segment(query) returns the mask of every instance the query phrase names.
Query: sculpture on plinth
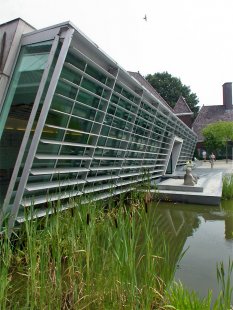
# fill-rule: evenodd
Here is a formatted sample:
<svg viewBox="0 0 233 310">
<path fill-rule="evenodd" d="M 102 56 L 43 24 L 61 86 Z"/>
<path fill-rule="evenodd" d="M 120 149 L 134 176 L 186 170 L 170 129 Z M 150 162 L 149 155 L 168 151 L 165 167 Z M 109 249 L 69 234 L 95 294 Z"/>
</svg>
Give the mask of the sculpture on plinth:
<svg viewBox="0 0 233 310">
<path fill-rule="evenodd" d="M 197 177 L 193 176 L 191 172 L 192 172 L 192 169 L 191 168 L 187 168 L 186 171 L 185 175 L 184 176 L 184 185 L 193 186 L 195 186 L 197 183 Z"/>
</svg>

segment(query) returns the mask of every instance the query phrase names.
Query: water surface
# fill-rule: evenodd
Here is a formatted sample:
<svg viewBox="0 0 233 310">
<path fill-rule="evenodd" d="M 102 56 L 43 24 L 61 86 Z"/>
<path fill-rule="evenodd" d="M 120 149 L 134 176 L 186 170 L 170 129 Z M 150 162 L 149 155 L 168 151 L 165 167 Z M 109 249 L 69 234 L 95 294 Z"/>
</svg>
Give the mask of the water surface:
<svg viewBox="0 0 233 310">
<path fill-rule="evenodd" d="M 223 202 L 221 207 L 179 204 L 177 203 L 160 203 L 156 209 L 153 204 L 149 212 L 153 213 L 152 219 L 160 231 L 165 237 L 170 249 L 170 255 L 171 263 L 174 264 L 175 272 L 175 280 L 182 282 L 184 286 L 190 290 L 194 290 L 198 293 L 200 297 L 205 297 L 210 289 L 213 291 L 213 299 L 215 299 L 219 291 L 219 286 L 217 282 L 216 269 L 216 265 L 223 262 L 227 271 L 228 261 L 233 259 L 233 202 Z M 179 262 L 179 258 L 185 250 L 185 253 Z M 233 283 L 233 274 L 232 276 L 232 285 Z"/>
</svg>

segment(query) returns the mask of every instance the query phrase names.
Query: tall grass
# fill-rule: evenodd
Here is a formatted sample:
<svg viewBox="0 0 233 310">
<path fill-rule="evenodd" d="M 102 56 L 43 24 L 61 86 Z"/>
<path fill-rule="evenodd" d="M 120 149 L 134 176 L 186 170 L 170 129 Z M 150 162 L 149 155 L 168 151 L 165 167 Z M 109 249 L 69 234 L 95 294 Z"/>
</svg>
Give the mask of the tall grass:
<svg viewBox="0 0 233 310">
<path fill-rule="evenodd" d="M 110 202 L 107 208 L 103 208 L 103 202 L 88 203 L 64 212 L 56 212 L 59 208 L 59 202 L 55 209 L 55 213 L 42 219 L 29 220 L 32 210 L 27 210 L 25 223 L 16 236 L 15 234 L 10 242 L 5 236 L 1 241 L 0 274 L 0 309 L 137 309 L 161 309 L 166 308 L 163 299 L 166 281 L 170 280 L 167 274 L 166 247 L 162 237 L 156 233 L 145 209 L 142 194 L 132 193 L 127 199 L 123 198 L 114 203 Z M 78 202 L 72 201 L 75 206 Z M 159 240 L 159 246 L 155 247 Z"/>
<path fill-rule="evenodd" d="M 6 297 L 7 297 L 10 286 L 10 285 L 12 278 L 11 272 L 10 270 L 12 258 L 12 251 L 10 242 L 8 238 L 1 235 L 0 236 L 0 256 L 1 254 L 0 263 L 0 309 L 6 309 L 8 301 Z"/>
<path fill-rule="evenodd" d="M 218 310 L 233 309 L 233 305 L 231 309 L 231 302 L 233 294 L 233 285 L 232 281 L 233 273 L 233 261 L 229 260 L 227 268 L 227 272 L 222 262 L 218 264 L 217 265 L 217 279 L 219 284 L 221 288 L 221 291 L 217 300 L 215 304 L 216 310 Z"/>
<path fill-rule="evenodd" d="M 166 293 L 166 295 L 169 301 L 170 305 L 174 307 L 174 309 L 178 309 L 183 310 L 187 309 L 194 310 L 229 310 L 233 309 L 233 305 L 231 303 L 233 292 L 233 288 L 231 280 L 233 275 L 233 262 L 229 260 L 228 267 L 224 266 L 222 262 L 218 263 L 216 268 L 217 274 L 217 280 L 219 284 L 221 289 L 218 297 L 214 302 L 212 299 L 212 293 L 213 292 L 209 291 L 207 297 L 201 299 L 195 291 L 189 291 L 183 287 L 182 283 L 173 283 L 170 288 Z"/>
<path fill-rule="evenodd" d="M 194 291 L 191 292 L 184 288 L 182 284 L 180 282 L 178 283 L 173 283 L 173 284 L 171 288 L 167 294 L 167 297 L 170 303 L 174 308 L 172 309 L 187 310 L 210 310 L 211 308 L 212 295 L 210 291 L 207 296 L 208 297 L 206 297 L 202 299 L 198 296 L 196 292 Z"/>
<path fill-rule="evenodd" d="M 0 309 L 144 309 L 204 309 L 210 304 L 211 294 L 204 301 L 184 290 L 181 285 L 177 285 L 168 291 L 172 281 L 176 266 L 169 264 L 169 251 L 164 238 L 158 231 L 150 217 L 144 195 L 138 192 L 133 192 L 126 197 L 115 198 L 106 202 L 93 202 L 83 205 L 74 200 L 70 202 L 75 208 L 59 213 L 60 202 L 54 208 L 54 214 L 41 219 L 30 220 L 33 209 L 26 210 L 26 220 L 20 231 L 9 240 L 6 233 L 0 240 Z M 219 301 L 229 303 L 231 284 L 219 273 L 220 283 L 226 283 Z M 194 299 L 196 308 L 182 308 L 182 300 L 188 300 L 191 305 Z"/>
<path fill-rule="evenodd" d="M 229 200 L 229 199 L 233 199 L 233 176 L 232 174 L 230 175 L 225 175 L 223 178 L 222 196 L 222 199 Z"/>
</svg>

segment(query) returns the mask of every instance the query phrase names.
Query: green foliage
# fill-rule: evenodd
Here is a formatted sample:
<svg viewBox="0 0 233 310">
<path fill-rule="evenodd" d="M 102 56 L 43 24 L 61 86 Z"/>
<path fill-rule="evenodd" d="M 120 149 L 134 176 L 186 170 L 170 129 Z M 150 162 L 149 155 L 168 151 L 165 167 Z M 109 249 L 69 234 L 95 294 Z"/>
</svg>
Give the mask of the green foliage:
<svg viewBox="0 0 233 310">
<path fill-rule="evenodd" d="M 222 199 L 227 200 L 233 199 L 233 175 L 227 176 L 229 175 L 225 175 L 223 178 L 222 196 Z"/>
<path fill-rule="evenodd" d="M 174 283 L 171 288 L 169 292 L 167 297 L 170 303 L 174 308 L 174 309 L 185 310 L 210 310 L 211 308 L 211 303 L 212 297 L 211 292 L 209 292 L 207 297 L 202 299 L 200 299 L 196 292 L 193 291 L 191 292 L 184 288 L 182 284 L 180 283 Z"/>
<path fill-rule="evenodd" d="M 227 270 L 224 266 L 223 262 L 217 263 L 217 280 L 221 288 L 221 290 L 216 300 L 214 302 L 212 299 L 212 293 L 213 292 L 209 291 L 207 297 L 201 299 L 194 290 L 191 292 L 183 287 L 182 283 L 178 283 L 174 282 L 171 286 L 170 290 L 167 291 L 166 296 L 171 306 L 178 310 L 211 310 L 209 309 L 218 310 L 231 310 L 232 308 L 231 302 L 232 298 L 233 290 L 231 279 L 232 279 L 233 269 L 233 262 L 229 259 Z"/>
<path fill-rule="evenodd" d="M 233 262 L 229 259 L 227 271 L 226 273 L 223 262 L 219 264 L 217 264 L 217 280 L 221 287 L 221 291 L 218 298 L 216 302 L 215 301 L 214 310 L 219 310 L 232 309 L 231 306 L 231 301 L 233 293 L 232 281 L 233 269 Z"/>
<path fill-rule="evenodd" d="M 26 222 L 20 231 L 10 240 L 4 234 L 0 240 L 0 309 L 104 309 L 163 309 L 198 310 L 211 309 L 211 292 L 205 299 L 200 299 L 195 292 L 190 292 L 183 288 L 181 284 L 171 284 L 175 268 L 169 261 L 169 250 L 162 235 L 158 231 L 154 222 L 150 220 L 149 208 L 145 208 L 145 193 L 133 191 L 126 196 L 122 196 L 112 204 L 111 200 L 104 202 L 109 204 L 107 209 L 103 207 L 103 201 L 80 205 L 79 201 L 73 200 L 72 204 L 79 206 L 65 212 L 57 212 L 60 206 L 58 201 L 54 214 L 41 219 L 29 220 L 32 210 L 26 211 Z M 229 262 L 228 272 L 224 273 L 224 267 L 221 263 L 217 268 L 217 277 L 222 289 L 213 309 L 218 310 L 229 309 L 232 292 L 232 286 L 231 279 L 233 264 Z"/>
<path fill-rule="evenodd" d="M 145 193 L 135 191 L 128 194 L 126 198 L 115 201 L 117 206 L 108 200 L 108 209 L 103 209 L 103 201 L 97 202 L 91 202 L 85 205 L 80 205 L 78 201 L 73 202 L 79 206 L 65 212 L 57 212 L 60 207 L 58 202 L 54 209 L 55 213 L 42 219 L 28 220 L 31 216 L 31 210 L 27 211 L 25 224 L 12 244 L 6 239 L 2 239 L 2 250 L 0 257 L 0 309 L 122 309 L 164 309 L 165 303 L 163 299 L 165 288 L 165 281 L 169 284 L 173 272 L 167 260 L 168 254 L 164 239 L 156 230 L 153 221 L 149 220 L 149 211 L 144 207 Z"/>
<path fill-rule="evenodd" d="M 172 75 L 167 72 L 164 72 L 160 73 L 154 73 L 153 75 L 149 74 L 146 77 L 146 79 L 166 101 L 173 109 L 180 96 L 184 97 L 191 110 L 192 111 L 193 111 L 195 116 L 196 116 L 199 110 L 198 104 L 199 100 L 196 94 L 191 92 L 191 91 L 190 87 L 183 84 L 182 83 L 180 79 L 172 76 Z"/>
<path fill-rule="evenodd" d="M 12 258 L 12 251 L 10 242 L 8 238 L 7 237 L 3 238 L 0 234 L 0 258 L 1 256 L 0 263 L 0 309 L 7 309 L 7 301 L 6 297 L 10 288 L 11 277 L 10 276 L 10 270 Z"/>
<path fill-rule="evenodd" d="M 233 141 L 233 122 L 222 121 L 218 121 L 218 122 L 213 123 L 206 126 L 202 131 L 202 133 L 204 137 L 204 142 L 206 147 L 209 152 L 212 152 L 220 149 L 224 147 L 225 147 L 226 151 L 226 159 L 227 157 L 227 145 L 229 141 Z"/>
</svg>

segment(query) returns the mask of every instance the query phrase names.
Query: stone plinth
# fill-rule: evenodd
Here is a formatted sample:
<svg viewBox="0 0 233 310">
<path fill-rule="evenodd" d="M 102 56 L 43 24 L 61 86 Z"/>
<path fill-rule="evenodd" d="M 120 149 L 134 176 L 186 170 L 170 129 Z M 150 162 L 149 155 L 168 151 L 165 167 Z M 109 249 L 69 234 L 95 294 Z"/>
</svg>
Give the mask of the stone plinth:
<svg viewBox="0 0 233 310">
<path fill-rule="evenodd" d="M 159 191 L 160 190 L 172 190 L 176 191 L 193 192 L 203 192 L 203 185 L 202 187 L 199 181 L 198 181 L 196 185 L 192 186 L 186 185 L 184 185 L 184 180 L 182 179 L 177 179 L 171 178 L 164 181 L 163 181 L 157 185 Z"/>
</svg>

